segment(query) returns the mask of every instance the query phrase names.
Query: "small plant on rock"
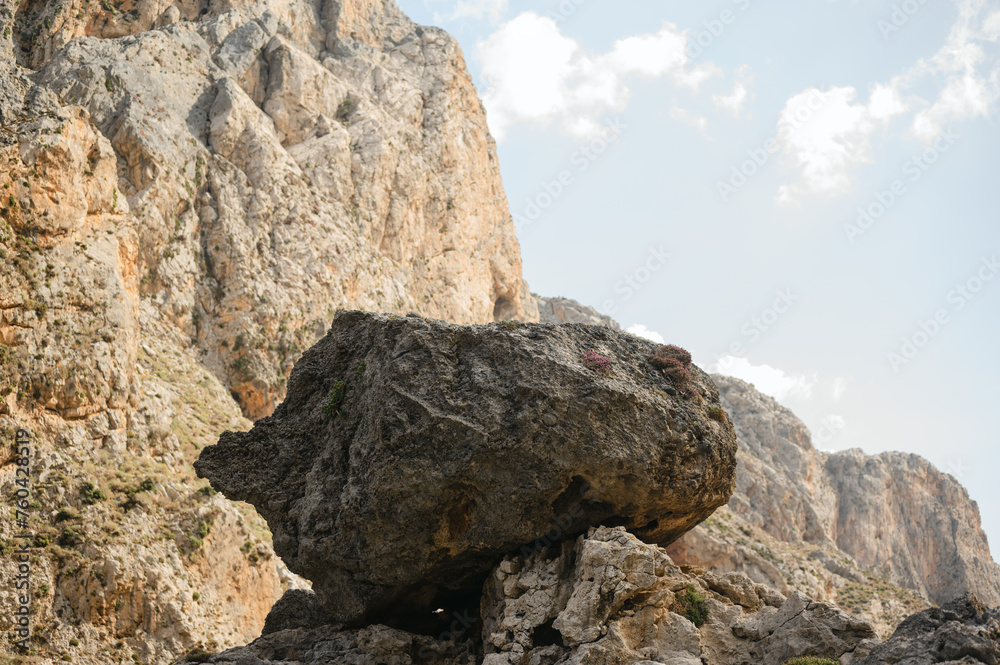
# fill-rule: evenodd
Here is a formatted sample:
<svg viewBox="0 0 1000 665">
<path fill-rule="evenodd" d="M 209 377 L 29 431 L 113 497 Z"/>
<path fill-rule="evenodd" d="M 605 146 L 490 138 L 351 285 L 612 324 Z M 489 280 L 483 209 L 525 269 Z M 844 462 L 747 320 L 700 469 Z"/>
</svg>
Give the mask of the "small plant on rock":
<svg viewBox="0 0 1000 665">
<path fill-rule="evenodd" d="M 335 116 L 337 120 L 342 121 L 346 120 L 357 107 L 357 102 L 348 95 L 338 106 Z"/>
<path fill-rule="evenodd" d="M 106 499 L 106 495 L 103 490 L 99 488 L 93 483 L 88 481 L 83 483 L 80 490 L 83 505 L 92 505 Z"/>
<path fill-rule="evenodd" d="M 691 584 L 684 591 L 676 593 L 675 600 L 674 611 L 689 620 L 697 627 L 701 627 L 708 620 L 708 609 L 705 603 L 706 599 L 705 595 L 701 593 Z"/>
<path fill-rule="evenodd" d="M 725 411 L 720 405 L 714 405 L 709 408 L 708 413 L 710 418 L 716 421 L 721 423 L 725 423 L 727 418 Z"/>
<path fill-rule="evenodd" d="M 582 359 L 585 365 L 590 369 L 604 376 L 608 376 L 611 372 L 612 362 L 609 358 L 592 350 L 588 350 L 581 355 Z"/>
<path fill-rule="evenodd" d="M 692 359 L 691 354 L 683 348 L 673 345 L 661 345 L 656 348 L 655 352 L 646 357 L 650 363 L 661 371 L 666 378 L 677 388 L 692 397 L 697 397 L 698 394 L 693 385 L 690 370 Z"/>
<path fill-rule="evenodd" d="M 332 389 L 324 406 L 324 412 L 327 418 L 333 419 L 339 417 L 341 414 L 340 408 L 346 396 L 346 383 L 343 381 L 335 381 Z"/>
</svg>

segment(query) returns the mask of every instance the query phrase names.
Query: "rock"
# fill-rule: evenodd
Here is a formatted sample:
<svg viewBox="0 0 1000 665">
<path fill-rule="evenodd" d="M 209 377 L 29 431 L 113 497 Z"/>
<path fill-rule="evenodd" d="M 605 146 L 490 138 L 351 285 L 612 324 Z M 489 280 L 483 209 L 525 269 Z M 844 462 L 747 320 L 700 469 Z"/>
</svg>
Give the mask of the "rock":
<svg viewBox="0 0 1000 665">
<path fill-rule="evenodd" d="M 967 594 L 937 608 L 932 608 L 911 616 L 900 625 L 890 639 L 874 648 L 866 658 L 856 661 L 853 665 L 928 665 L 932 663 L 943 663 L 949 665 L 995 665 L 1000 663 L 1000 609 L 987 609 L 971 594 Z"/>
<path fill-rule="evenodd" d="M 622 527 L 599 527 L 561 545 L 558 551 L 509 556 L 493 569 L 484 586 L 481 604 L 481 635 L 474 630 L 475 623 L 456 615 L 452 630 L 427 638 L 379 626 L 345 631 L 330 627 L 308 631 L 288 630 L 263 637 L 252 644 L 211 657 L 205 662 L 268 665 L 294 661 L 318 663 L 401 663 L 432 662 L 493 665 L 703 665 L 783 665 L 790 657 L 816 656 L 848 662 L 871 645 L 872 626 L 825 603 L 817 603 L 798 593 L 781 602 L 777 608 L 764 604 L 768 593 L 743 576 L 728 576 L 729 595 L 711 590 L 705 578 L 682 572 L 659 547 L 641 542 Z M 481 651 L 481 661 L 471 656 Z"/>
<path fill-rule="evenodd" d="M 260 420 L 250 433 L 225 433 L 218 444 L 203 450 L 195 469 L 230 499 L 250 501 L 270 523 L 276 550 L 292 570 L 310 579 L 321 603 L 337 621 L 352 622 L 448 606 L 448 599 L 476 593 L 490 569 L 506 554 L 525 545 L 545 548 L 601 523 L 623 524 L 647 541 L 668 544 L 724 504 L 734 483 L 735 437 L 730 425 L 708 417 L 717 394 L 706 374 L 691 366 L 691 394 L 671 384 L 646 358 L 657 348 L 651 342 L 603 327 L 508 324 L 457 326 L 420 318 L 341 311 L 326 337 L 304 355 L 290 377 L 288 396 L 271 417 Z M 609 366 L 607 371 L 583 358 L 590 351 Z"/>
<path fill-rule="evenodd" d="M 482 604 L 485 663 L 512 665 L 523 662 L 570 663 L 709 663 L 723 665 L 746 663 L 781 665 L 791 657 L 812 655 L 837 659 L 874 637 L 872 626 L 825 603 L 816 603 L 798 593 L 778 603 L 773 592 L 736 573 L 727 577 L 726 582 L 683 573 L 660 548 L 643 543 L 621 528 L 598 527 L 563 548 L 557 558 L 534 555 L 515 560 L 511 575 L 498 568 L 487 581 Z M 687 595 L 694 594 L 701 609 L 701 626 L 682 616 L 693 605 L 685 604 Z"/>
<path fill-rule="evenodd" d="M 133 0 L 126 3 L 35 0 L 29 3 L 0 2 L 0 340 L 0 431 L 32 430 L 35 460 L 48 481 L 32 489 L 40 537 L 55 545 L 67 528 L 81 540 L 34 566 L 33 621 L 41 644 L 81 665 L 132 661 L 166 665 L 196 646 L 215 651 L 245 642 L 259 634 L 269 608 L 289 588 L 304 584 L 275 557 L 258 516 L 203 492 L 190 465 L 194 457 L 223 430 L 246 428 L 281 402 L 294 360 L 326 332 L 337 308 L 411 311 L 468 324 L 538 316 L 521 275 L 521 259 L 485 114 L 457 42 L 441 30 L 414 25 L 392 2 L 296 0 L 212 3 L 201 0 Z M 79 487 L 96 483 L 108 500 L 83 505 Z M 158 488 L 133 502 L 128 495 L 149 478 Z M 114 583 L 99 580 L 107 561 L 119 562 Z M 13 542 L 15 524 L 0 522 L 0 542 Z M 1 587 L 0 606 L 14 606 L 13 587 Z M 0 492 L 15 491 L 13 474 L 1 473 Z M 64 509 L 79 512 L 79 520 L 52 521 Z M 5 642 L 0 661 L 16 656 Z M 0 576 L 12 572 L 4 558 Z"/>
<path fill-rule="evenodd" d="M 833 453 L 827 458 L 824 469 L 836 496 L 835 515 L 830 534 L 840 549 L 852 555 L 861 566 L 876 570 L 900 585 L 923 592 L 933 602 L 942 603 L 970 591 L 991 606 L 1000 605 L 1000 566 L 994 561 L 981 525 L 978 507 L 958 481 L 937 469 L 928 461 L 916 455 L 892 452 L 869 456 L 856 449 Z"/>
<path fill-rule="evenodd" d="M 543 323 L 576 323 L 605 326 L 617 330 L 621 330 L 620 325 L 610 317 L 601 314 L 595 309 L 570 299 L 558 297 L 543 297 L 536 294 L 532 294 L 539 313 L 539 321 Z"/>
<path fill-rule="evenodd" d="M 303 589 L 289 589 L 273 606 L 267 616 L 261 634 L 266 635 L 283 630 L 296 629 L 308 629 L 317 628 L 335 623 L 329 615 L 325 612 L 312 591 Z"/>
<path fill-rule="evenodd" d="M 873 621 L 881 635 L 889 635 L 903 618 L 935 601 L 939 603 L 970 590 L 990 604 L 1000 604 L 1000 566 L 993 562 L 976 506 L 959 483 L 917 456 L 890 452 L 871 457 L 855 449 L 831 454 L 815 449 L 809 430 L 792 412 L 739 379 L 715 375 L 722 403 L 735 427 L 739 439 L 737 486 L 728 506 L 667 549 L 675 561 L 721 573 L 737 571 L 786 593 L 798 589 L 820 600 L 830 600 Z M 832 432 L 819 432 L 820 441 Z"/>
<path fill-rule="evenodd" d="M 344 631 L 331 626 L 307 630 L 286 630 L 262 636 L 248 646 L 235 648 L 208 658 L 181 661 L 176 665 L 193 665 L 197 663 L 244 665 L 271 665 L 308 662 L 317 665 L 409 665 L 413 663 L 433 663 L 437 665 L 477 665 L 471 642 L 465 640 L 457 642 L 439 641 L 431 637 L 413 634 L 379 625 Z"/>
<path fill-rule="evenodd" d="M 416 26 L 391 3 L 344 2 L 329 10 L 306 0 L 206 7 L 181 0 L 174 4 L 183 20 L 152 30 L 167 5 L 143 1 L 133 21 L 105 15 L 106 25 L 88 11 L 60 13 L 60 30 L 50 35 L 44 11 L 32 20 L 40 47 L 28 57 L 39 68 L 31 96 L 49 98 L 53 107 L 78 105 L 111 154 L 112 175 L 94 173 L 97 182 L 118 193 L 119 210 L 137 233 L 137 253 L 129 266 L 139 278 L 142 295 L 156 298 L 158 311 L 203 352 L 203 361 L 235 395 L 248 418 L 268 415 L 284 395 L 287 374 L 298 354 L 322 336 L 336 309 L 348 307 L 402 313 L 411 310 L 461 323 L 534 318 L 524 307 L 520 255 L 485 117 L 457 43 L 441 30 Z M 42 179 L 85 180 L 74 160 Z M 61 143 L 77 142 L 86 156 L 90 139 L 75 131 Z M 25 96 L 11 80 L 12 102 Z"/>
</svg>

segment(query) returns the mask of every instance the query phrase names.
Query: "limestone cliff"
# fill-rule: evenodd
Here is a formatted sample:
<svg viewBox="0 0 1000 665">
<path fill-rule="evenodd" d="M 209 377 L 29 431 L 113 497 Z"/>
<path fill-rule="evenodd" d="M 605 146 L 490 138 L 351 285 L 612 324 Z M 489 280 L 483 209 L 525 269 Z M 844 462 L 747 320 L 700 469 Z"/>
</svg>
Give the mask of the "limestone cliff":
<svg viewBox="0 0 1000 665">
<path fill-rule="evenodd" d="M 943 603 L 970 591 L 989 605 L 1000 605 L 1000 566 L 993 562 L 976 505 L 957 481 L 918 456 L 898 453 L 869 456 L 856 449 L 829 454 L 814 449 L 808 429 L 792 412 L 739 379 L 715 375 L 722 402 L 739 436 L 737 488 L 727 508 L 673 546 L 669 552 L 679 561 L 717 571 L 739 570 L 783 590 L 798 588 L 818 598 L 832 600 L 875 621 L 883 634 L 892 630 L 899 620 L 926 602 Z"/>
<path fill-rule="evenodd" d="M 292 364 L 328 327 L 336 309 L 346 307 L 403 313 L 413 311 L 458 322 L 538 318 L 521 274 L 520 257 L 483 111 L 455 40 L 440 30 L 414 25 L 389 0 L 208 2 L 27 0 L 0 3 L 0 424 L 6 447 L 19 427 L 32 431 L 35 656 L 46 661 L 167 663 L 196 645 L 214 650 L 245 642 L 258 634 L 267 611 L 285 588 L 303 585 L 273 555 L 269 533 L 254 512 L 229 503 L 194 478 L 191 461 L 225 429 L 244 429 L 280 402 Z M 0 522 L 1 572 L 8 573 L 15 525 Z M 3 454 L 0 489 L 9 496 L 14 480 L 13 457 Z M 12 589 L 3 586 L 0 604 L 10 608 Z M 10 629 L 10 615 L 2 615 L 0 630 Z"/>
</svg>

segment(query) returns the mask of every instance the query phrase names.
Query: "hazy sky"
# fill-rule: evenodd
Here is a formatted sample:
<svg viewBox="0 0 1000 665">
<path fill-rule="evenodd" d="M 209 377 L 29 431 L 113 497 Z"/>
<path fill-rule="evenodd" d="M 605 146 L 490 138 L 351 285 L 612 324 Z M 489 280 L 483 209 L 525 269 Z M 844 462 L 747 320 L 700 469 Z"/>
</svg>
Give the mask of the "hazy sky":
<svg viewBox="0 0 1000 665">
<path fill-rule="evenodd" d="M 1000 358 L 1000 127 L 1000 0 L 785 0 L 715 0 L 710 2 L 558 0 L 530 4 L 513 0 L 400 0 L 401 8 L 418 22 L 442 26 L 458 38 L 485 104 L 522 250 L 525 276 L 538 294 L 568 296 L 596 307 L 637 332 L 689 347 L 700 366 L 747 379 L 791 408 L 810 426 L 821 449 L 901 450 L 921 454 L 962 481 L 979 503 L 987 533 L 1000 551 L 1000 435 L 997 430 Z"/>
</svg>

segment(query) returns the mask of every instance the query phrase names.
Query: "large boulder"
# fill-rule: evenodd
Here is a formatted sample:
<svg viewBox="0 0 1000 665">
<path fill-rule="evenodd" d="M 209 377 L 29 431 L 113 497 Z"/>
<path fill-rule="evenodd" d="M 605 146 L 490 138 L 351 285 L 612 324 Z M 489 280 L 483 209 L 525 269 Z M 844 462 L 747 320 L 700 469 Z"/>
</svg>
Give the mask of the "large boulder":
<svg viewBox="0 0 1000 665">
<path fill-rule="evenodd" d="M 463 327 L 419 318 L 343 311 L 337 315 L 328 334 L 301 358 L 290 376 L 286 400 L 249 432 L 223 434 L 218 444 L 204 449 L 195 469 L 230 499 L 250 501 L 271 525 L 275 549 L 292 570 L 312 580 L 318 599 L 336 622 L 355 623 L 475 602 L 487 574 L 501 558 L 524 547 L 531 551 L 570 539 L 596 525 L 621 525 L 647 542 L 669 544 L 727 502 L 734 486 L 736 439 L 711 379 L 698 368 L 650 356 L 667 351 L 645 340 L 603 327 L 503 323 Z"/>
</svg>

